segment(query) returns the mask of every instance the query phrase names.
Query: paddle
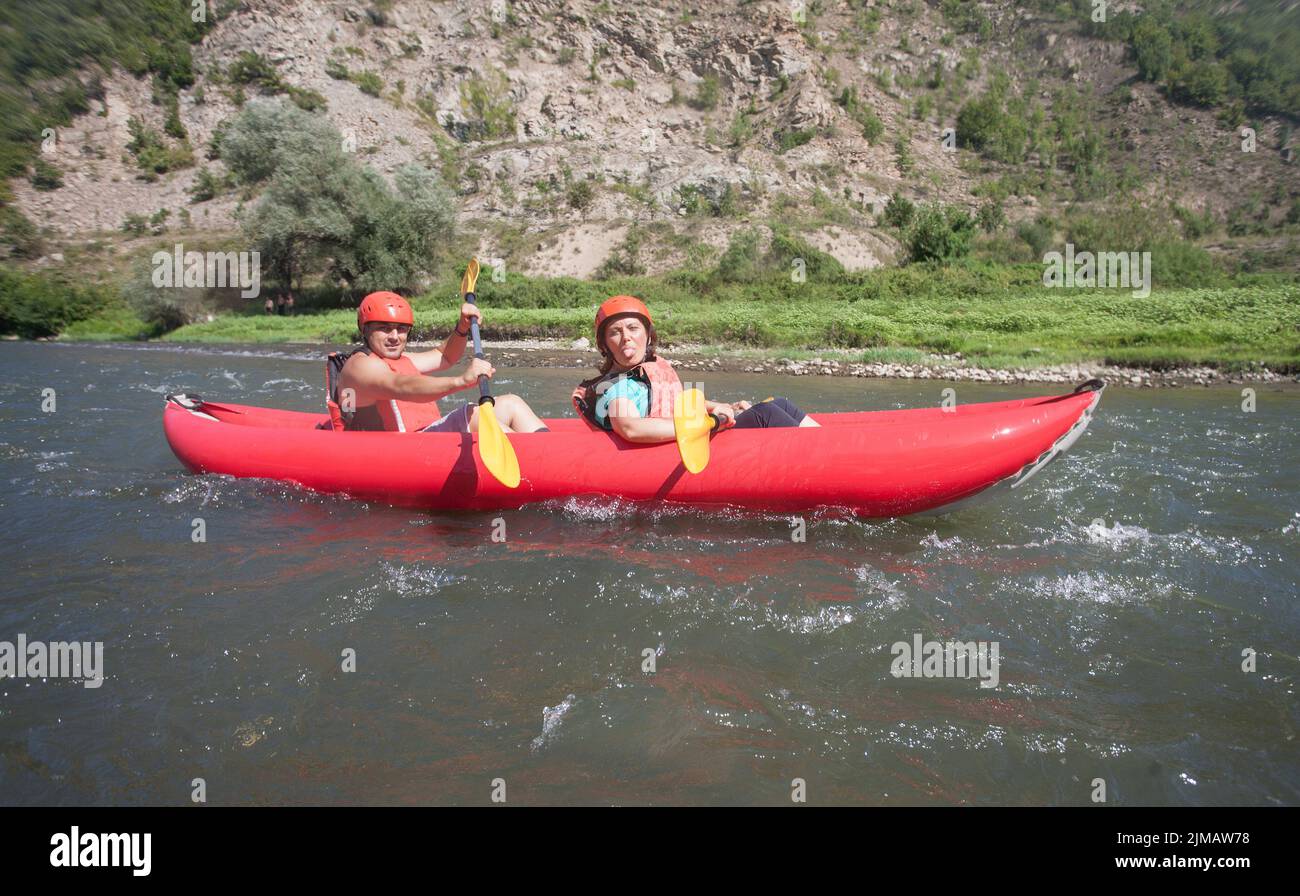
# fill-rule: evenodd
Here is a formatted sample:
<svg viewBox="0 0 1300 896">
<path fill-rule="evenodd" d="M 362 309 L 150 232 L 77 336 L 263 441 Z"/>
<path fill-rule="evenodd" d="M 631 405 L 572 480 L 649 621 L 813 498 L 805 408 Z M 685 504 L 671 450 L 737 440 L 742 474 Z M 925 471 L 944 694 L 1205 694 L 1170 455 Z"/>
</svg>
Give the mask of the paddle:
<svg viewBox="0 0 1300 896">
<path fill-rule="evenodd" d="M 491 396 L 488 377 L 482 374 L 479 378 L 480 397 L 478 411 L 478 449 L 480 458 L 487 469 L 499 482 L 509 488 L 517 488 L 521 479 L 518 461 L 513 448 L 495 415 L 494 400 Z M 474 289 L 479 271 L 479 263 L 472 257 L 461 283 L 462 300 L 476 305 Z M 471 320 L 471 331 L 474 349 L 474 358 L 483 359 L 478 322 L 476 318 Z"/>
<path fill-rule="evenodd" d="M 698 474 L 704 470 L 709 460 L 709 438 L 717 422 L 716 418 L 707 413 L 705 397 L 700 389 L 695 388 L 682 391 L 676 398 L 674 409 L 674 423 L 676 440 L 683 464 L 689 473 Z"/>
</svg>

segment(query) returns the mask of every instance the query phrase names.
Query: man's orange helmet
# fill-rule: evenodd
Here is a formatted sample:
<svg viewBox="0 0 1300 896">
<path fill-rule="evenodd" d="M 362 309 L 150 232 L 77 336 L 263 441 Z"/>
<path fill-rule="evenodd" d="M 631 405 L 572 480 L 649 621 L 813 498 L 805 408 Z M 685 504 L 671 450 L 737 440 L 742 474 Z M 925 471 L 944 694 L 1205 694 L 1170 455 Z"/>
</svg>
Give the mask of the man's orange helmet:
<svg viewBox="0 0 1300 896">
<path fill-rule="evenodd" d="M 408 302 L 398 294 L 387 291 L 378 291 L 366 296 L 359 307 L 357 317 L 358 329 L 364 332 L 365 323 L 376 321 L 412 325 L 414 324 L 413 310 Z"/>
</svg>

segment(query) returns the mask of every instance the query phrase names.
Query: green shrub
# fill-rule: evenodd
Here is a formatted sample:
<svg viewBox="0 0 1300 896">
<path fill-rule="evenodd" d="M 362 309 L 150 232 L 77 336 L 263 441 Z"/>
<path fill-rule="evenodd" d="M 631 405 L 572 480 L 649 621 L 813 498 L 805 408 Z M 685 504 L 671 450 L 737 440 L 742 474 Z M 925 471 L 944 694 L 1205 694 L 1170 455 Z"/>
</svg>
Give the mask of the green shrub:
<svg viewBox="0 0 1300 896">
<path fill-rule="evenodd" d="M 376 97 L 380 96 L 385 86 L 383 79 L 378 75 L 369 71 L 351 73 L 350 78 L 364 94 Z"/>
<path fill-rule="evenodd" d="M 128 129 L 132 137 L 127 149 L 134 156 L 142 178 L 151 181 L 156 179 L 157 175 L 193 165 L 193 152 L 187 144 L 176 147 L 169 147 L 158 133 L 147 127 L 138 119 L 133 117 L 128 120 Z"/>
<path fill-rule="evenodd" d="M 738 214 L 738 191 L 731 183 L 727 183 L 720 192 L 709 191 L 699 184 L 687 183 L 676 187 L 673 208 L 688 216 L 731 217 Z"/>
<path fill-rule="evenodd" d="M 983 150 L 995 141 L 1003 116 L 1001 100 L 988 92 L 981 97 L 967 101 L 959 111 L 957 119 L 956 135 L 959 146 L 976 150 Z"/>
<path fill-rule="evenodd" d="M 1229 94 L 1229 76 L 1227 70 L 1221 65 L 1198 62 L 1186 64 L 1171 75 L 1168 84 L 1170 94 L 1174 99 L 1187 104 L 1208 107 L 1216 106 L 1225 101 Z"/>
<path fill-rule="evenodd" d="M 589 208 L 595 197 L 595 191 L 591 181 L 585 179 L 572 183 L 567 192 L 567 204 L 572 208 L 583 211 Z"/>
<path fill-rule="evenodd" d="M 936 203 L 930 203 L 920 209 L 906 237 L 909 261 L 946 263 L 969 254 L 976 223 L 968 213 L 959 208 L 951 206 L 946 208 Z"/>
<path fill-rule="evenodd" d="M 289 86 L 288 91 L 289 98 L 300 108 L 307 112 L 324 111 L 327 107 L 327 100 L 322 94 L 314 90 Z"/>
<path fill-rule="evenodd" d="M 614 248 L 598 269 L 596 275 L 601 279 L 624 276 L 639 276 L 646 272 L 640 261 L 640 254 L 642 235 L 640 228 L 634 226 L 629 228 L 623 242 Z"/>
<path fill-rule="evenodd" d="M 719 259 L 713 275 L 715 280 L 726 283 L 734 283 L 749 282 L 759 278 L 763 272 L 760 264 L 759 233 L 754 229 L 739 230 L 732 234 L 727 248 Z"/>
<path fill-rule="evenodd" d="M 44 254 L 44 242 L 37 227 L 16 206 L 9 204 L 0 204 L 0 245 L 6 246 L 13 256 L 27 259 L 38 258 Z"/>
<path fill-rule="evenodd" d="M 221 180 L 208 168 L 204 168 L 199 171 L 193 184 L 190 188 L 191 201 L 196 203 L 208 201 L 215 197 L 221 188 Z"/>
<path fill-rule="evenodd" d="M 992 23 L 976 4 L 959 0 L 944 0 L 941 4 L 941 11 L 946 22 L 960 32 L 977 34 L 983 39 L 987 39 L 992 34 Z"/>
<path fill-rule="evenodd" d="M 1038 260 L 1049 250 L 1055 238 L 1054 229 L 1042 218 L 1033 222 L 1024 222 L 1017 227 L 1017 236 L 1029 246 L 1033 259 Z"/>
<path fill-rule="evenodd" d="M 49 191 L 63 187 L 62 173 L 57 167 L 38 156 L 33 163 L 33 172 L 30 179 L 34 188 L 43 191 Z"/>
<path fill-rule="evenodd" d="M 97 286 L 75 286 L 47 274 L 26 274 L 0 265 L 0 334 L 17 335 L 26 338 L 55 336 L 72 322 L 84 319 L 115 302 L 116 297 L 111 290 Z"/>
<path fill-rule="evenodd" d="M 991 234 L 1005 226 L 1007 221 L 1005 212 L 1000 202 L 990 201 L 980 206 L 977 215 L 977 222 L 984 232 Z"/>
<path fill-rule="evenodd" d="M 253 51 L 241 51 L 226 73 L 229 83 L 242 86 L 254 86 L 264 95 L 272 95 L 286 92 L 287 86 L 281 79 L 277 70 L 271 62 Z"/>
<path fill-rule="evenodd" d="M 1193 287 L 1206 287 L 1216 285 L 1224 280 L 1223 274 L 1208 251 L 1185 241 L 1172 240 L 1153 243 L 1150 247 L 1153 284 L 1165 288 L 1184 286 Z"/>
<path fill-rule="evenodd" d="M 871 143 L 876 143 L 883 134 L 884 126 L 877 114 L 859 99 L 856 87 L 848 86 L 842 90 L 836 101 L 862 129 L 863 136 Z"/>
<path fill-rule="evenodd" d="M 860 119 L 863 129 L 863 136 L 870 144 L 877 144 L 884 132 L 884 125 L 880 118 L 871 109 L 864 109 Z"/>
<path fill-rule="evenodd" d="M 1201 239 L 1214 231 L 1216 224 L 1212 211 L 1208 210 L 1199 214 L 1176 204 L 1173 209 L 1174 216 L 1181 222 L 1184 237 L 1191 240 Z"/>
<path fill-rule="evenodd" d="M 171 106 L 164 123 L 164 131 L 167 135 L 179 140 L 187 140 L 188 134 L 181 120 L 178 107 L 176 104 L 176 98 L 173 94 L 171 98 Z"/>
<path fill-rule="evenodd" d="M 345 63 L 338 57 L 332 56 L 326 60 L 325 67 L 325 73 L 331 78 L 337 80 L 350 80 L 351 74 Z"/>
<path fill-rule="evenodd" d="M 711 111 L 717 107 L 720 96 L 720 82 L 718 77 L 713 74 L 707 75 L 697 84 L 695 94 L 688 102 L 688 106 L 701 111 Z"/>
<path fill-rule="evenodd" d="M 991 90 L 981 97 L 966 102 L 959 111 L 957 119 L 956 136 L 959 145 L 980 151 L 1000 161 L 1014 164 L 1023 161 L 1030 136 L 1024 101 L 1005 102 L 1000 93 Z"/>
<path fill-rule="evenodd" d="M 898 193 L 894 193 L 883 210 L 883 222 L 888 226 L 903 230 L 910 226 L 914 218 L 916 209 L 914 203 Z"/>
<path fill-rule="evenodd" d="M 508 83 L 498 72 L 494 79 L 475 77 L 462 82 L 459 89 L 462 109 L 469 122 L 469 139 L 488 140 L 513 138 L 516 131 L 516 114 L 510 98 Z"/>
<path fill-rule="evenodd" d="M 773 239 L 765 260 L 769 268 L 788 273 L 793 270 L 794 261 L 802 261 L 805 275 L 809 281 L 831 281 L 841 279 L 846 273 L 842 264 L 832 256 L 814 247 L 797 237 L 779 230 L 773 234 Z"/>
<path fill-rule="evenodd" d="M 1162 81 L 1169 69 L 1173 58 L 1173 40 L 1167 29 L 1152 17 L 1143 16 L 1134 28 L 1131 40 L 1131 46 L 1135 55 L 1140 76 L 1147 81 Z"/>
<path fill-rule="evenodd" d="M 132 235 L 137 236 L 145 234 L 148 230 L 149 223 L 147 217 L 141 214 L 133 213 L 128 213 L 125 217 L 121 226 L 122 232 Z"/>
<path fill-rule="evenodd" d="M 753 134 L 753 127 L 751 115 L 741 110 L 732 123 L 728 132 L 728 144 L 734 147 L 742 146 Z"/>
<path fill-rule="evenodd" d="M 904 175 L 910 174 L 914 168 L 914 162 L 910 148 L 910 140 L 907 134 L 899 133 L 894 142 L 895 162 L 900 172 Z"/>
<path fill-rule="evenodd" d="M 809 143 L 816 135 L 816 130 L 811 128 L 786 131 L 779 131 L 776 135 L 777 153 L 784 153 L 796 147 Z"/>
</svg>

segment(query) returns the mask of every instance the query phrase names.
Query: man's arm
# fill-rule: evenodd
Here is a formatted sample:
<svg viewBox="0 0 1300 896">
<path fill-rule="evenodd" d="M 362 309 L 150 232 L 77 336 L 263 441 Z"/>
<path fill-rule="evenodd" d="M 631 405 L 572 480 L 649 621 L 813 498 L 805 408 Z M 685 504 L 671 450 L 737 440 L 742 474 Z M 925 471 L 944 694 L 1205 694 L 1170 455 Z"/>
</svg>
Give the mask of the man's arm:
<svg viewBox="0 0 1300 896">
<path fill-rule="evenodd" d="M 460 317 L 454 329 L 437 349 L 415 353 L 406 353 L 421 373 L 428 373 L 450 368 L 460 361 L 464 353 L 467 339 L 470 334 L 470 318 L 478 318 L 481 327 L 482 316 L 475 304 L 463 303 Z"/>
<path fill-rule="evenodd" d="M 357 356 L 346 365 L 340 380 L 340 389 L 353 388 L 356 392 L 356 405 L 363 406 L 379 401 L 396 400 L 419 402 L 436 401 L 449 394 L 465 389 L 477 382 L 477 377 L 481 373 L 491 376 L 496 371 L 484 361 L 473 360 L 463 375 L 454 377 L 396 374 L 382 360 L 367 356 Z"/>
</svg>

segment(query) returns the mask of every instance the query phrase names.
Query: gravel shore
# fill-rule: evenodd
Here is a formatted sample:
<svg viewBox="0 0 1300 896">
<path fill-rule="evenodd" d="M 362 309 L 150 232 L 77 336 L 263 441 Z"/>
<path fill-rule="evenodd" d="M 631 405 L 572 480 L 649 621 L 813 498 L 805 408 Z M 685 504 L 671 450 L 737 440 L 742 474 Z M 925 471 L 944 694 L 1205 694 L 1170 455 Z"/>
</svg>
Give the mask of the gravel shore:
<svg viewBox="0 0 1300 896">
<path fill-rule="evenodd" d="M 926 379 L 996 383 L 1041 383 L 1074 384 L 1096 376 L 1111 385 L 1151 388 L 1237 384 L 1261 384 L 1300 383 L 1300 375 L 1278 373 L 1263 367 L 1229 373 L 1208 367 L 1189 367 L 1160 370 L 1122 366 L 1074 364 L 1006 369 L 985 368 L 973 365 L 959 355 L 933 355 L 933 361 L 917 364 L 878 362 L 867 363 L 836 359 L 833 351 L 810 359 L 751 357 L 742 352 L 730 357 L 716 354 L 716 347 L 702 355 L 700 347 L 685 345 L 664 348 L 678 370 L 769 374 L 799 376 L 833 376 Z M 556 340 L 516 340 L 483 344 L 497 366 L 525 366 L 597 368 L 598 354 L 583 344 Z"/>
</svg>

